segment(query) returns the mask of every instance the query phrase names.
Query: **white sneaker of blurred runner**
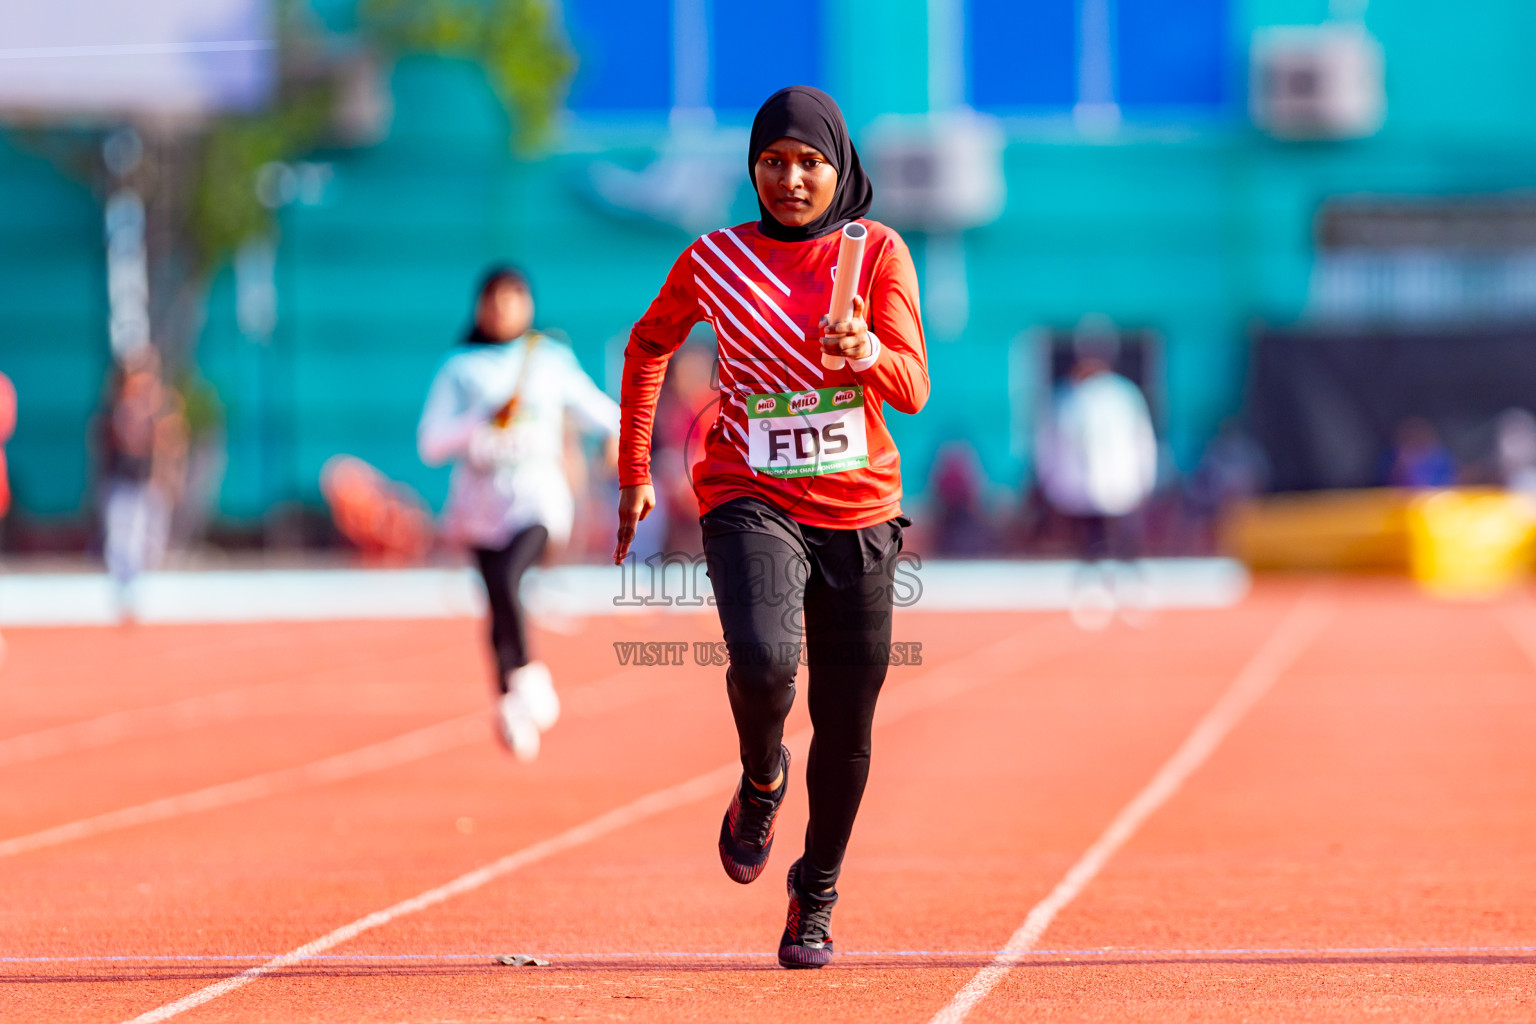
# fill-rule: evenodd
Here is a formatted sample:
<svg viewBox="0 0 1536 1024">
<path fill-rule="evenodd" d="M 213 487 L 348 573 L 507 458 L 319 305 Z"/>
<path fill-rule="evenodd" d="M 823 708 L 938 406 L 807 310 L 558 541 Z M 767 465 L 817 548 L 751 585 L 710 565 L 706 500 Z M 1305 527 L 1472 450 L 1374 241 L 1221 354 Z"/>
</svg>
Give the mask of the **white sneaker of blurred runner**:
<svg viewBox="0 0 1536 1024">
<path fill-rule="evenodd" d="M 1116 595 L 1110 585 L 1110 578 L 1104 563 L 1087 563 L 1078 568 L 1072 581 L 1068 609 L 1071 620 L 1078 629 L 1088 632 L 1097 632 L 1106 629 L 1113 623 L 1117 608 Z"/>
<path fill-rule="evenodd" d="M 1155 616 L 1157 596 L 1141 564 L 1135 560 L 1118 564 L 1118 571 L 1111 579 L 1114 600 L 1119 618 L 1127 625 L 1136 629 L 1149 628 Z"/>
<path fill-rule="evenodd" d="M 540 748 L 540 732 L 525 696 L 515 691 L 501 695 L 497 710 L 497 721 L 501 739 L 520 761 L 531 762 L 537 758 Z"/>
<path fill-rule="evenodd" d="M 546 731 L 557 722 L 560 712 L 560 703 L 554 688 L 549 670 L 542 662 L 534 661 L 509 673 L 507 691 L 521 695 L 533 717 L 535 724 L 540 731 Z"/>
</svg>

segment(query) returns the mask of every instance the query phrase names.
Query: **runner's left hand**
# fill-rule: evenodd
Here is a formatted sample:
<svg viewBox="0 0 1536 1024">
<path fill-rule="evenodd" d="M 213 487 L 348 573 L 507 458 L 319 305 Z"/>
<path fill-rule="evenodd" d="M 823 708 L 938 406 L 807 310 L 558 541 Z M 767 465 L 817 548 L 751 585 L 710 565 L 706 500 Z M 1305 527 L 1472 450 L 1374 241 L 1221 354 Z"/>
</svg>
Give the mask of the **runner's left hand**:
<svg viewBox="0 0 1536 1024">
<path fill-rule="evenodd" d="M 862 297 L 855 295 L 853 299 L 853 314 L 850 319 L 832 323 L 827 315 L 821 318 L 821 345 L 824 353 L 852 359 L 864 359 L 869 357 L 872 347 L 865 318 L 866 306 Z"/>
</svg>

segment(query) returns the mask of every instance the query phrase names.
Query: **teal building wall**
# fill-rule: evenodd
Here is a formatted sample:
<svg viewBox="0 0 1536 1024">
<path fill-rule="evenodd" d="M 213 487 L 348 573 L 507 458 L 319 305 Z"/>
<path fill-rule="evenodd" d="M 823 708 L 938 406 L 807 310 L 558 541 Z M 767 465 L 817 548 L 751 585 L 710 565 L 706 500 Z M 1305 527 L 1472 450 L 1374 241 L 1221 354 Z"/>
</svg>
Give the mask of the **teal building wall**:
<svg viewBox="0 0 1536 1024">
<path fill-rule="evenodd" d="M 6 447 L 15 509 L 27 514 L 77 519 L 86 503 L 90 476 L 86 451 L 88 427 L 109 365 L 106 328 L 105 264 L 101 210 L 96 199 L 39 153 L 0 132 L 0 370 L 12 379 L 19 399 L 16 433 Z"/>
</svg>

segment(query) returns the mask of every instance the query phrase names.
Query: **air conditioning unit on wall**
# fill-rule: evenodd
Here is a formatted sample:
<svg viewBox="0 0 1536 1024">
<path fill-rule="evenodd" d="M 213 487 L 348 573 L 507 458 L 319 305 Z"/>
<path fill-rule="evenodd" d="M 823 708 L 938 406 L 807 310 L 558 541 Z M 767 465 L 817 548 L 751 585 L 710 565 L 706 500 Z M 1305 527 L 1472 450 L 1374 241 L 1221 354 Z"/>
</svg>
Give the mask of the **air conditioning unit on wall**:
<svg viewBox="0 0 1536 1024">
<path fill-rule="evenodd" d="M 1002 163 L 1005 135 L 997 119 L 964 108 L 942 113 L 913 116 L 885 115 L 872 123 L 858 143 L 875 188 L 875 207 L 872 215 L 898 228 L 934 231 L 956 231 L 992 223 L 1002 212 L 1006 192 Z"/>
<path fill-rule="evenodd" d="M 1381 45 L 1359 24 L 1311 26 L 1278 26 L 1258 30 L 1252 39 L 1250 101 L 1252 119 L 1259 128 L 1277 138 L 1293 140 L 1349 139 L 1370 136 L 1380 129 L 1385 115 L 1384 65 Z"/>
</svg>

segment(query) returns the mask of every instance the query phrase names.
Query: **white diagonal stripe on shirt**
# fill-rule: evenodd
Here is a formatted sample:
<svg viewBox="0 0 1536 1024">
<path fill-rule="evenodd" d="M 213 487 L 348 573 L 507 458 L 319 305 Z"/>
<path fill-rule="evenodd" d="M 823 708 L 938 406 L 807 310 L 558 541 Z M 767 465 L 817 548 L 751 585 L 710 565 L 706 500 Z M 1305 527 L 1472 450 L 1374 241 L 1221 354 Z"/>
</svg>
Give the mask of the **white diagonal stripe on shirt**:
<svg viewBox="0 0 1536 1024">
<path fill-rule="evenodd" d="M 810 381 L 820 381 L 823 375 L 822 370 L 798 351 L 794 342 L 780 333 L 762 314 L 756 304 L 736 290 L 695 250 L 692 257 L 718 284 L 728 294 L 765 330 L 772 339 L 811 373 Z M 802 338 L 802 331 L 779 309 L 779 313 L 790 326 L 793 338 Z M 814 383 L 805 386 L 815 387 Z"/>
<path fill-rule="evenodd" d="M 751 249 L 744 244 L 730 229 L 724 229 L 720 232 L 729 238 L 765 276 L 765 277 L 788 297 L 792 291 L 779 278 L 774 275 Z"/>
<path fill-rule="evenodd" d="M 741 443 L 737 443 L 734 439 L 729 436 L 729 429 L 723 432 L 726 440 L 731 443 L 741 455 L 744 463 L 748 464 L 750 469 L 749 442 L 746 428 L 731 418 L 732 406 L 723 396 L 718 413 L 718 420 L 728 428 L 733 428 L 741 438 Z"/>
<path fill-rule="evenodd" d="M 691 255 L 695 262 L 707 272 L 727 294 L 728 294 L 778 342 L 788 354 L 798 360 L 812 374 L 810 381 L 820 381 L 822 374 L 821 370 L 797 351 L 792 343 L 779 334 L 757 309 L 755 304 L 750 302 L 738 292 L 711 266 L 694 250 Z M 748 330 L 732 317 L 732 321 L 738 324 L 744 332 Z M 805 387 L 814 387 L 814 384 L 806 384 Z M 729 309 L 724 310 L 730 316 Z"/>
<path fill-rule="evenodd" d="M 802 330 L 774 301 L 758 284 L 749 277 L 717 247 L 706 235 L 702 240 L 719 259 L 744 283 L 756 293 L 769 308 L 798 336 L 802 334 Z"/>
<path fill-rule="evenodd" d="M 740 380 L 740 366 L 746 359 L 735 351 L 740 345 L 724 331 L 720 317 L 701 299 L 700 306 L 707 312 L 707 320 L 716 333 L 719 344 L 717 352 L 718 362 L 718 378 L 721 391 L 727 393 L 738 390 L 750 390 L 750 386 Z"/>
<path fill-rule="evenodd" d="M 737 387 L 744 387 L 737 374 L 737 365 L 755 366 L 762 361 L 751 353 L 745 344 L 734 337 L 724 329 L 723 317 L 710 302 L 720 305 L 718 298 L 708 291 L 702 280 L 695 274 L 694 281 L 702 293 L 698 300 L 698 304 L 711 328 L 715 331 L 719 345 L 719 370 L 722 382 L 728 379 Z"/>
<path fill-rule="evenodd" d="M 727 349 L 727 343 L 734 344 L 720 327 L 718 314 L 700 297 L 698 304 L 704 315 L 704 319 L 715 332 L 717 344 L 716 374 L 721 391 L 730 391 L 745 387 L 736 379 L 735 358 Z"/>
<path fill-rule="evenodd" d="M 720 395 L 720 416 L 740 434 L 744 443 L 752 440 L 745 435 L 752 420 L 746 416 L 746 400 L 757 392 L 743 384 L 738 384 L 731 389 L 730 395 Z M 740 416 L 740 423 L 731 418 L 731 412 Z"/>
<path fill-rule="evenodd" d="M 721 361 L 722 366 L 737 388 L 747 393 L 753 393 L 750 386 L 740 380 L 731 359 L 743 366 L 755 370 L 757 378 L 766 379 L 768 384 L 782 391 L 792 390 L 790 386 L 784 383 L 767 369 L 771 365 L 783 366 L 782 361 L 773 359 L 772 355 L 758 345 L 767 358 L 752 355 L 745 345 L 725 331 L 719 314 L 700 298 L 700 306 L 706 313 L 717 337 L 739 351 L 733 357 L 729 352 Z M 758 341 L 748 333 L 746 337 L 756 345 Z M 706 288 L 696 276 L 695 280 L 701 289 Z"/>
<path fill-rule="evenodd" d="M 749 393 L 750 389 L 736 381 L 730 381 L 730 389 L 726 389 L 722 379 L 722 390 L 717 410 L 716 422 L 723 422 L 729 426 L 736 426 L 738 433 L 743 434 L 743 443 L 738 443 L 727 434 L 723 439 L 739 452 L 744 463 L 751 464 L 744 429 L 732 422 L 729 417 L 730 408 L 729 399 L 733 393 Z M 700 302 L 712 327 L 716 326 L 711 312 L 706 304 Z M 729 373 L 727 360 L 721 359 L 723 375 L 728 377 Z M 717 336 L 723 337 L 723 333 L 716 327 Z M 714 430 L 713 422 L 709 429 Z"/>
<path fill-rule="evenodd" d="M 801 378 L 792 375 L 792 368 L 781 359 L 776 358 L 771 350 L 745 326 L 699 277 L 695 275 L 694 280 L 696 284 L 715 304 L 719 313 L 724 315 L 740 333 L 741 337 L 749 341 L 759 349 L 770 363 L 775 363 L 782 368 L 793 386 L 799 388 L 809 388 L 814 386 L 803 382 Z M 791 390 L 788 386 L 782 390 Z M 745 351 L 745 344 L 740 345 Z"/>
<path fill-rule="evenodd" d="M 743 444 L 749 444 L 745 428 L 728 416 L 724 416 L 724 421 L 727 426 L 735 429 L 740 436 Z"/>
</svg>

